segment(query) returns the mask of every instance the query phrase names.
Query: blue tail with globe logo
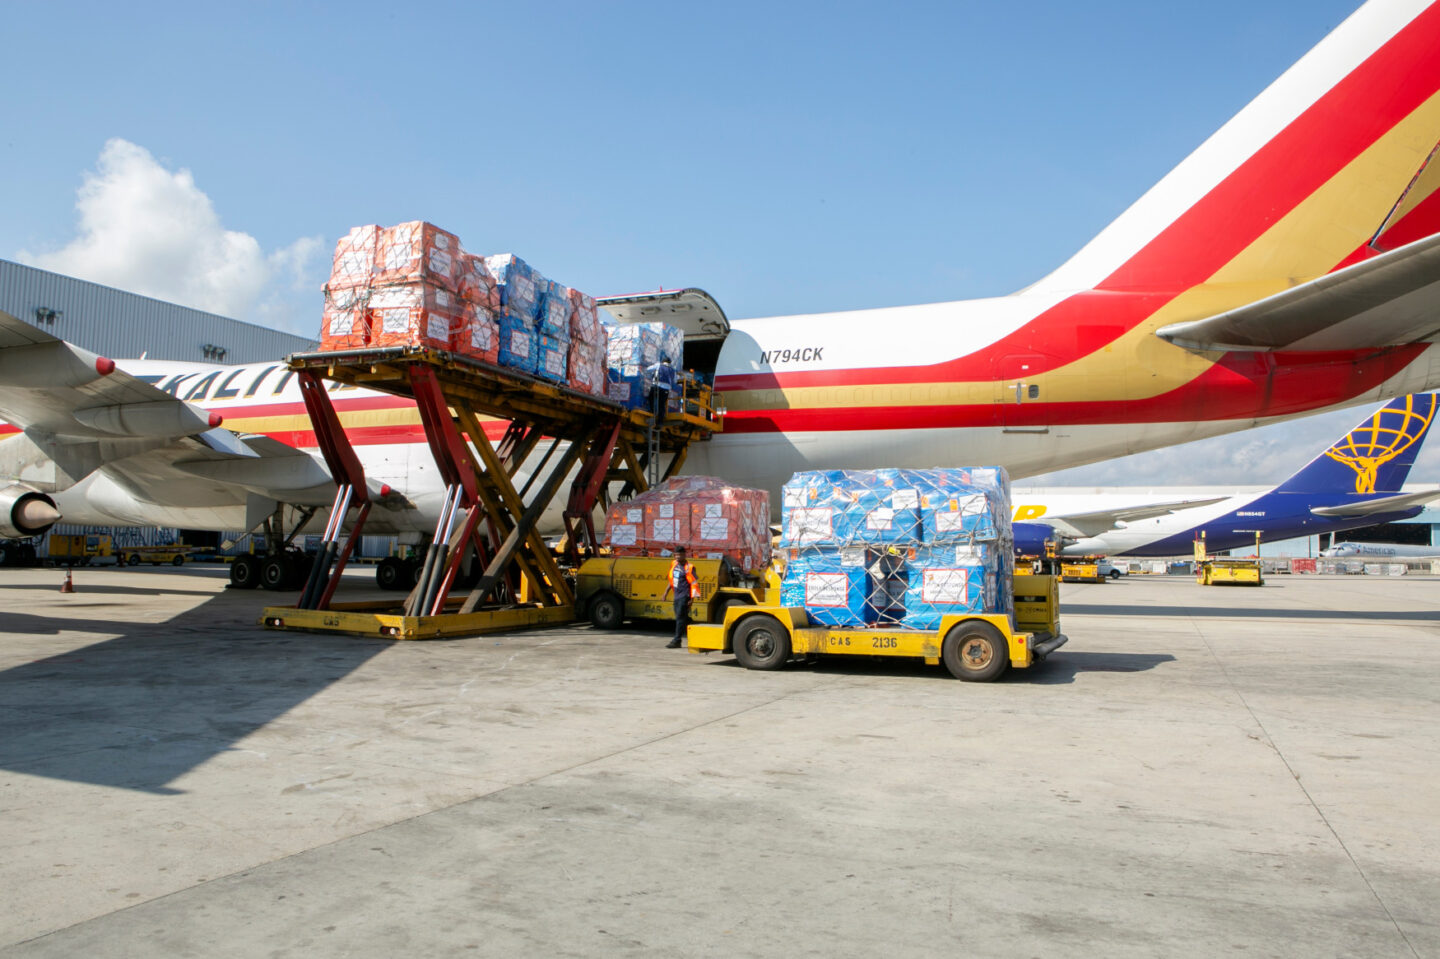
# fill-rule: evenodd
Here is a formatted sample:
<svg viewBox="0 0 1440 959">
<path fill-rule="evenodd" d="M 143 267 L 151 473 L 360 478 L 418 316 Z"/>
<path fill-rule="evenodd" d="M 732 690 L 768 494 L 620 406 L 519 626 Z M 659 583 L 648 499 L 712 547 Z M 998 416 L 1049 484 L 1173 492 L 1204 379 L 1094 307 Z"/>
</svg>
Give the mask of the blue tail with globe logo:
<svg viewBox="0 0 1440 959">
<path fill-rule="evenodd" d="M 1423 393 L 1396 398 L 1368 417 L 1275 490 L 1279 493 L 1314 492 L 1342 492 L 1364 494 L 1400 491 L 1437 411 L 1437 393 Z"/>
</svg>

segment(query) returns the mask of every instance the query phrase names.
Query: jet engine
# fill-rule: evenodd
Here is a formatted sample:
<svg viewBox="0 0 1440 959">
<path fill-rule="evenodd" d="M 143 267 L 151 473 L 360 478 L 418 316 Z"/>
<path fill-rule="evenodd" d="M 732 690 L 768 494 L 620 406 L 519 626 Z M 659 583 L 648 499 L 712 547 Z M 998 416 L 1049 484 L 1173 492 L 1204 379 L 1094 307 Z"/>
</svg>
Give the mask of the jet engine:
<svg viewBox="0 0 1440 959">
<path fill-rule="evenodd" d="M 1046 540 L 1059 544 L 1062 538 L 1053 527 L 1047 524 L 1028 522 L 1016 522 L 1012 528 L 1015 554 L 1019 556 L 1036 557 L 1044 557 Z"/>
<path fill-rule="evenodd" d="M 31 487 L 19 484 L 12 484 L 0 491 L 0 537 L 11 538 L 21 538 L 43 534 L 62 517 L 50 496 Z"/>
</svg>

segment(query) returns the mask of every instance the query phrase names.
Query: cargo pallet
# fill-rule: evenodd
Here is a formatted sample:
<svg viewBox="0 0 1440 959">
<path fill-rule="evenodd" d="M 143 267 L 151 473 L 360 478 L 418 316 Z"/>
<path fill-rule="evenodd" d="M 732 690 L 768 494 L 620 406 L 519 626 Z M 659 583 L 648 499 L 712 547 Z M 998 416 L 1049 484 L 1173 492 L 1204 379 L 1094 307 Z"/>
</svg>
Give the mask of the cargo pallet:
<svg viewBox="0 0 1440 959">
<path fill-rule="evenodd" d="M 396 639 L 440 638 L 571 622 L 575 619 L 574 595 L 561 559 L 570 565 L 598 549 L 592 511 L 612 484 L 621 484 L 621 496 L 647 489 L 647 474 L 668 478 L 681 468 L 691 443 L 707 439 L 722 426 L 708 387 L 688 385 L 681 411 L 668 413 L 653 431 L 651 414 L 522 373 L 443 351 L 400 346 L 297 354 L 288 357 L 337 492 L 319 557 L 295 607 L 266 607 L 260 621 L 265 628 L 325 632 Z M 419 582 L 402 603 L 331 604 L 334 592 L 372 507 L 372 492 L 323 383 L 327 380 L 415 399 L 426 437 L 446 487 L 445 506 Z M 570 472 L 578 467 L 562 517 L 566 531 L 564 555 L 558 558 L 543 539 L 536 524 Z M 450 596 L 466 551 L 473 546 L 484 567 L 478 583 L 464 598 Z M 523 488 L 517 489 L 514 476 L 547 439 L 550 443 Z M 492 443 L 485 430 L 485 421 L 506 423 L 499 441 Z M 342 543 L 341 531 L 352 510 L 357 512 Z M 664 456 L 670 457 L 662 474 L 657 467 Z"/>
<path fill-rule="evenodd" d="M 944 615 L 936 631 L 891 627 L 840 627 L 812 625 L 804 607 L 762 606 L 725 606 L 722 621 L 712 625 L 693 624 L 687 628 L 687 646 L 692 653 L 731 652 L 746 669 L 771 670 L 781 668 L 794 656 L 847 655 L 922 658 L 927 665 L 943 663 L 948 671 L 961 681 L 986 682 L 997 680 L 1008 668 L 1029 668 L 1068 641 L 1059 629 L 1057 577 L 1049 575 L 1015 575 L 1012 586 L 1015 602 L 1014 618 L 1004 613 L 957 613 Z"/>
</svg>

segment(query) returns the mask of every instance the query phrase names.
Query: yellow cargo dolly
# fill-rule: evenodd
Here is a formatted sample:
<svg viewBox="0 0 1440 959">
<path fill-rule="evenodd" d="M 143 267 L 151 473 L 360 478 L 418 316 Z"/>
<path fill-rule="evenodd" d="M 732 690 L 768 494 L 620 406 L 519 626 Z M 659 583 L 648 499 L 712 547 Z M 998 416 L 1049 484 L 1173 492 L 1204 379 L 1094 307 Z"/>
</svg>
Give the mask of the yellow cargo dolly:
<svg viewBox="0 0 1440 959">
<path fill-rule="evenodd" d="M 996 680 L 1010 667 L 1029 668 L 1068 641 L 1058 630 L 1058 590 L 1055 577 L 1047 575 L 1016 575 L 1013 588 L 1016 595 L 1014 628 L 1006 614 L 953 614 L 944 616 L 937 631 L 876 627 L 863 628 L 812 626 L 803 608 L 768 605 L 726 607 L 722 623 L 689 626 L 686 643 L 692 653 L 731 652 L 747 669 L 778 670 L 795 655 L 856 655 L 923 658 L 928 665 L 943 663 L 951 674 L 962 681 L 985 682 Z"/>
<path fill-rule="evenodd" d="M 576 573 L 576 611 L 579 618 L 588 619 L 599 629 L 617 629 L 628 618 L 673 619 L 673 601 L 665 596 L 672 559 L 668 557 L 607 557 L 592 557 L 583 562 Z M 758 577 L 748 580 L 734 577 L 723 560 L 696 558 L 692 560 L 701 597 L 692 603 L 690 614 L 692 621 L 716 623 L 722 622 L 726 608 L 764 605 L 768 596 L 779 596 L 780 574 L 774 566 L 769 567 Z"/>
<path fill-rule="evenodd" d="M 1263 565 L 1259 556 L 1260 532 L 1256 533 L 1256 556 L 1243 558 L 1207 557 L 1205 538 L 1203 530 L 1194 543 L 1196 581 L 1201 585 L 1231 585 L 1264 586 Z"/>
<path fill-rule="evenodd" d="M 535 525 L 568 476 L 575 472 L 564 514 L 567 560 L 577 561 L 581 549 L 598 550 L 591 512 L 613 483 L 623 484 L 622 495 L 647 488 L 647 475 L 660 476 L 659 463 L 668 455 L 665 478 L 680 470 L 691 442 L 707 439 L 721 427 L 708 386 L 687 382 L 684 403 L 655 426 L 649 411 L 626 409 L 613 401 L 458 354 L 415 347 L 394 346 L 291 355 L 287 363 L 297 377 L 319 445 L 338 488 L 320 551 L 296 607 L 266 607 L 259 621 L 263 627 L 403 639 L 439 638 L 572 622 L 575 616 L 574 597 L 566 571 Z M 331 599 L 372 504 L 372 491 L 321 379 L 413 398 L 447 492 L 438 535 L 426 555 L 419 583 L 402 602 L 332 605 Z M 463 598 L 449 598 L 465 554 L 474 547 L 484 566 L 478 585 Z M 546 439 L 550 444 L 522 492 L 513 477 Z M 498 443 L 488 438 L 481 418 L 508 423 Z M 351 509 L 359 509 L 342 541 L 341 529 Z M 399 495 L 385 487 L 379 496 Z"/>
</svg>

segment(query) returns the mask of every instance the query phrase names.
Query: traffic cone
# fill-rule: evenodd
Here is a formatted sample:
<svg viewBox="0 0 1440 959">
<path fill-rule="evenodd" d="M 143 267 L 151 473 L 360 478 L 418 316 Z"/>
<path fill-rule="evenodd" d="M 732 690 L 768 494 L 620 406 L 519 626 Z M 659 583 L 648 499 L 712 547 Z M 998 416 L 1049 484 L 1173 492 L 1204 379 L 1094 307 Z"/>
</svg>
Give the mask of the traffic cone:
<svg viewBox="0 0 1440 959">
<path fill-rule="evenodd" d="M 72 593 L 75 591 L 73 586 L 72 577 L 73 568 L 67 566 L 65 580 L 60 589 L 60 593 Z"/>
</svg>

